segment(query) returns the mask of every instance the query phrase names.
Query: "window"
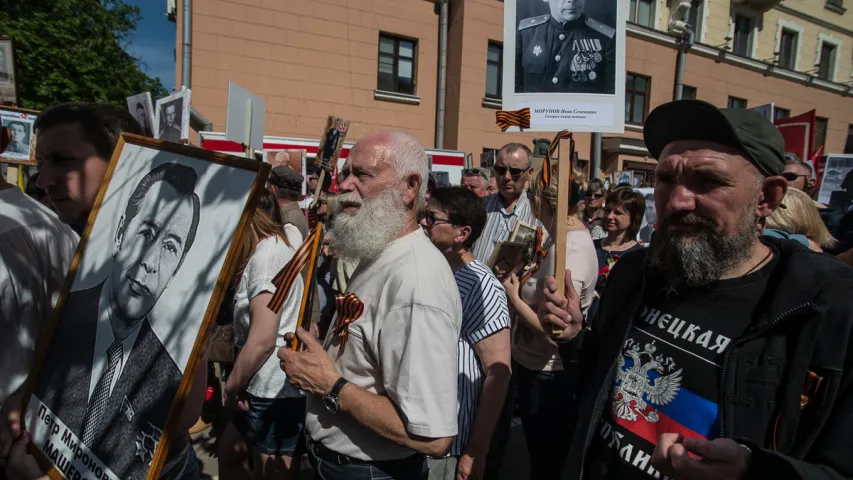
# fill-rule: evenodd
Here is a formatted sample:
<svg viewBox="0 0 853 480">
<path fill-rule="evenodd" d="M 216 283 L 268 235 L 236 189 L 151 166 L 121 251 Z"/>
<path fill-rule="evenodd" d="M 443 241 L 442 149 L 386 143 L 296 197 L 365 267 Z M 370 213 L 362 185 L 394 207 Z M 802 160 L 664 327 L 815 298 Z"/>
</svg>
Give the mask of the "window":
<svg viewBox="0 0 853 480">
<path fill-rule="evenodd" d="M 695 34 L 697 41 L 701 38 L 701 33 L 704 14 L 704 0 L 691 0 L 691 5 L 688 19 L 688 23 L 692 28 Z"/>
<path fill-rule="evenodd" d="M 652 78 L 635 74 L 629 72 L 626 76 L 625 116 L 625 122 L 632 124 L 641 125 L 648 113 L 649 95 L 651 79 Z"/>
<path fill-rule="evenodd" d="M 752 48 L 753 18 L 742 15 L 735 15 L 734 20 L 733 51 L 735 53 L 742 56 L 751 56 Z"/>
<path fill-rule="evenodd" d="M 824 150 L 826 150 L 825 145 L 826 137 L 828 126 L 828 119 L 823 117 L 816 117 L 814 140 L 814 153 L 822 146 L 824 146 Z"/>
<path fill-rule="evenodd" d="M 729 108 L 746 109 L 747 107 L 747 101 L 748 100 L 736 97 L 730 96 L 729 95 L 727 107 Z"/>
<path fill-rule="evenodd" d="M 778 66 L 784 68 L 792 70 L 795 70 L 798 38 L 798 32 L 783 28 L 780 36 L 779 57 Z"/>
<path fill-rule="evenodd" d="M 833 7 L 836 9 L 844 9 L 843 4 L 843 0 L 827 0 L 825 4 L 829 7 Z"/>
<path fill-rule="evenodd" d="M 502 96 L 502 45 L 490 42 L 488 46 L 486 72 L 486 90 L 485 95 L 487 98 L 500 99 Z"/>
<path fill-rule="evenodd" d="M 379 45 L 378 78 L 378 90 L 414 95 L 415 89 L 415 51 L 416 45 L 415 41 L 392 36 L 385 34 L 380 34 Z"/>
<path fill-rule="evenodd" d="M 697 97 L 697 91 L 696 87 L 689 86 L 687 85 L 683 85 L 682 94 L 681 99 L 696 99 Z"/>
<path fill-rule="evenodd" d="M 629 21 L 643 26 L 653 28 L 654 20 L 654 0 L 630 0 Z"/>
<path fill-rule="evenodd" d="M 777 120 L 785 119 L 790 117 L 790 111 L 791 110 L 778 107 L 774 107 L 774 121 Z"/>
<path fill-rule="evenodd" d="M 823 41 L 821 45 L 820 55 L 818 65 L 818 78 L 829 81 L 833 81 L 835 68 L 835 58 L 837 50 L 837 46 L 833 44 Z"/>
</svg>

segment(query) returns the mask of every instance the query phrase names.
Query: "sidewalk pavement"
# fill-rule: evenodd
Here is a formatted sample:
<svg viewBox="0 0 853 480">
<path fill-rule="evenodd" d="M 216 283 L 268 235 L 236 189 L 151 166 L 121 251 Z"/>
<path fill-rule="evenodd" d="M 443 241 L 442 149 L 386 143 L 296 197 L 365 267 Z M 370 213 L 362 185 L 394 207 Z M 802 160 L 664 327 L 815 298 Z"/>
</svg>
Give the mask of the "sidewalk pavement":
<svg viewBox="0 0 853 480">
<path fill-rule="evenodd" d="M 501 480 L 517 480 L 529 477 L 529 459 L 527 454 L 520 420 L 516 417 L 513 421 L 505 459 L 501 476 Z M 199 460 L 202 480 L 219 480 L 216 452 L 218 436 L 223 432 L 223 425 L 215 425 L 210 428 L 192 436 L 192 443 Z M 299 480 L 313 480 L 314 476 L 309 461 L 304 457 Z"/>
</svg>

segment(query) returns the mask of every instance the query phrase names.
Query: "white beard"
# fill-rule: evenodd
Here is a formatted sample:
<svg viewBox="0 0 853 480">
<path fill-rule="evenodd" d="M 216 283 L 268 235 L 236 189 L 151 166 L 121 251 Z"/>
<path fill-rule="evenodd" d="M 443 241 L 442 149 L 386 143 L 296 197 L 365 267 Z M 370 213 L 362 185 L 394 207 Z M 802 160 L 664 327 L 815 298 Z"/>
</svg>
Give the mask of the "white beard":
<svg viewBox="0 0 853 480">
<path fill-rule="evenodd" d="M 342 259 L 365 264 L 375 259 L 389 244 L 403 233 L 408 220 L 402 194 L 398 188 L 391 188 L 372 200 L 363 201 L 357 192 L 350 192 L 336 196 L 334 217 L 331 229 L 331 245 Z M 362 205 L 354 215 L 341 210 L 343 203 L 358 203 Z"/>
</svg>

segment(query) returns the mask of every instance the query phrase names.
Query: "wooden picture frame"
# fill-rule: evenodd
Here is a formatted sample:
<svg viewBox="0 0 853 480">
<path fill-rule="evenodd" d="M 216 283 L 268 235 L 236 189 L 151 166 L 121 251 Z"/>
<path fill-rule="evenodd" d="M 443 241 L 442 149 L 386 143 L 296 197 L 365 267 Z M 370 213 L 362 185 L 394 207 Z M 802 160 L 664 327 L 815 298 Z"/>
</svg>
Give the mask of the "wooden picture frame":
<svg viewBox="0 0 853 480">
<path fill-rule="evenodd" d="M 329 115 L 321 137 L 317 154 L 313 163 L 328 173 L 332 173 L 336 165 L 346 138 L 350 124 L 349 120 Z M 320 192 L 314 192 L 315 196 Z"/>
<path fill-rule="evenodd" d="M 192 91 L 183 86 L 180 90 L 166 97 L 156 100 L 154 122 L 154 138 L 179 143 L 185 140 L 189 139 L 190 130 L 191 97 Z M 174 112 L 179 122 L 176 126 L 173 122 L 170 126 L 169 123 L 167 108 L 170 106 L 181 107 L 181 112 Z M 180 131 L 176 132 L 178 126 Z"/>
<path fill-rule="evenodd" d="M 70 467 L 88 476 L 92 464 L 101 478 L 159 478 L 197 369 L 204 356 L 206 343 L 237 262 L 244 233 L 248 227 L 271 168 L 269 164 L 192 147 L 123 133 L 112 157 L 53 312 L 53 317 L 39 338 L 24 399 L 25 424 L 33 439 L 32 453 L 51 466 L 49 476 L 54 479 L 73 478 Z M 116 327 L 113 318 L 122 317 L 128 322 L 120 325 L 137 332 L 106 400 L 93 409 L 106 373 L 97 376 L 96 369 L 118 371 L 112 365 L 112 346 L 129 341 L 129 335 L 115 339 Z M 167 241 L 181 249 L 172 256 L 173 270 L 167 270 Z M 102 248 L 108 242 L 116 242 L 112 260 L 100 261 L 111 253 Z M 93 439 L 84 443 L 86 426 L 95 425 Z M 103 413 L 98 424 L 89 423 L 95 409 Z M 110 347 L 102 357 L 92 354 L 108 342 Z M 163 274 L 152 281 L 144 275 L 159 275 L 161 270 L 171 272 L 165 281 Z M 99 323 L 110 338 L 103 343 Z M 110 311 L 108 323 L 103 323 L 105 309 Z M 143 263 L 152 264 L 156 260 L 157 272 Z M 63 333 L 70 329 L 75 332 L 72 338 Z M 149 346 L 158 340 L 160 350 Z M 63 318 L 66 307 L 73 313 Z"/>
<path fill-rule="evenodd" d="M 27 165 L 32 166 L 36 165 L 36 133 L 34 127 L 35 120 L 40 113 L 39 111 L 12 107 L 0 106 L 0 125 L 14 128 L 18 131 L 22 131 L 26 138 L 23 141 L 28 151 L 22 152 L 21 147 L 15 148 L 11 143 L 5 152 L 0 153 L 0 162 L 22 165 Z M 15 143 L 14 132 L 12 142 Z"/>
<path fill-rule="evenodd" d="M 20 92 L 18 86 L 17 52 L 15 46 L 15 40 L 8 36 L 0 35 L 0 105 L 10 105 L 15 106 L 20 105 Z"/>
</svg>

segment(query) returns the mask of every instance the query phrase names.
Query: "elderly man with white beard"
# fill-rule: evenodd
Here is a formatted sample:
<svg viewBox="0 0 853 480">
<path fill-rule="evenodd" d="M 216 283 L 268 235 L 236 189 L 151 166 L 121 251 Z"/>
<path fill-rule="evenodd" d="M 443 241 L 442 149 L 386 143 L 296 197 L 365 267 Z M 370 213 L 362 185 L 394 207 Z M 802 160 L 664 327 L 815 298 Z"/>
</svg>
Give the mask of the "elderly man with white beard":
<svg viewBox="0 0 853 480">
<path fill-rule="evenodd" d="M 354 145 L 341 172 L 340 193 L 336 198 L 331 242 L 341 258 L 359 262 L 345 293 L 337 295 L 335 318 L 322 345 L 302 328 L 294 333 L 306 347 L 298 353 L 283 347 L 278 353 L 282 366 L 293 385 L 309 393 L 306 423 L 306 446 L 317 478 L 326 480 L 374 478 L 427 479 L 426 455 L 440 457 L 448 451 L 457 432 L 457 382 L 456 347 L 460 334 L 462 308 L 454 276 L 447 262 L 417 224 L 417 213 L 424 201 L 429 166 L 424 148 L 409 135 L 395 131 L 368 135 Z"/>
</svg>

